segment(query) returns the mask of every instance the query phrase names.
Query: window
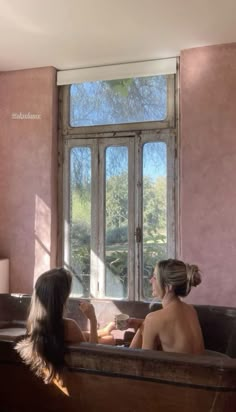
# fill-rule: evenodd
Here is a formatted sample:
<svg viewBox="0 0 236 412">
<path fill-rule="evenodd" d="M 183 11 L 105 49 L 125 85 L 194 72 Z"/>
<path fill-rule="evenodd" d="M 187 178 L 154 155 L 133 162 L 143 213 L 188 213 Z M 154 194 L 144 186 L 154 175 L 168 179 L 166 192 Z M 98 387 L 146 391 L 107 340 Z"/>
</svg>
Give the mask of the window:
<svg viewBox="0 0 236 412">
<path fill-rule="evenodd" d="M 142 122 L 147 122 L 161 120 L 165 120 L 167 115 L 167 80 L 166 76 L 154 76 L 150 77 L 144 77 L 106 81 L 87 82 L 71 85 L 70 94 L 70 125 L 73 127 L 103 125 Z"/>
<path fill-rule="evenodd" d="M 175 256 L 174 183 L 175 154 L 174 87 L 174 75 L 127 79 L 120 81 L 103 81 L 77 84 L 62 87 L 62 122 L 61 131 L 64 155 L 63 176 L 63 262 L 73 273 L 73 294 L 78 296 L 117 299 L 148 300 L 152 297 L 149 280 L 157 260 Z"/>
</svg>

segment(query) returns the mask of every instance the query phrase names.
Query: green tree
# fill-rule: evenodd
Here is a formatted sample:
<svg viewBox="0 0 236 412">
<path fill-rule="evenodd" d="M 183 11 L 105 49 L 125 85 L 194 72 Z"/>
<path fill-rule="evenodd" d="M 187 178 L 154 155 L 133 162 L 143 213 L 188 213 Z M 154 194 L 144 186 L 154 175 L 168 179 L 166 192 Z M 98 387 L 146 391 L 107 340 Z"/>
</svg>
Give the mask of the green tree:
<svg viewBox="0 0 236 412">
<path fill-rule="evenodd" d="M 167 80 L 166 76 L 151 76 L 149 77 L 144 77 L 106 81 L 86 82 L 72 85 L 70 91 L 70 122 L 72 126 L 84 126 L 97 125 L 116 124 L 133 122 L 163 120 L 166 118 L 167 106 Z"/>
<path fill-rule="evenodd" d="M 107 227 L 111 228 L 118 228 L 128 224 L 128 175 L 126 171 L 117 176 L 112 176 L 107 180 L 106 187 L 106 223 Z"/>
</svg>

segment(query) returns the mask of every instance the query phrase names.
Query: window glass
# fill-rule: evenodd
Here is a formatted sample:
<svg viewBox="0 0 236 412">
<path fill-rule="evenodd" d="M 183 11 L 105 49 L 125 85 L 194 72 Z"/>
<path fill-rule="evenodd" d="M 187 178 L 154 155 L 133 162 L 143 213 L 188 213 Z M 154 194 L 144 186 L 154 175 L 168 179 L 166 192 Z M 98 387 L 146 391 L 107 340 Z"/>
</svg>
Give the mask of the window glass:
<svg viewBox="0 0 236 412">
<path fill-rule="evenodd" d="M 119 146 L 111 146 L 106 149 L 105 174 L 105 184 L 106 188 L 105 203 L 106 224 L 105 227 L 105 264 L 106 268 L 105 281 L 105 293 L 107 297 L 123 298 L 127 298 L 127 283 L 128 261 L 128 151 L 127 147 Z"/>
<path fill-rule="evenodd" d="M 86 297 L 90 295 L 90 259 L 91 215 L 91 149 L 88 147 L 75 147 L 70 150 L 70 240 L 70 266 L 73 272 L 73 293 Z"/>
<path fill-rule="evenodd" d="M 163 75 L 119 80 L 86 82 L 69 86 L 63 86 L 61 103 L 61 132 L 64 143 L 63 184 L 63 215 L 64 223 L 58 238 L 63 240 L 62 260 L 65 266 L 70 268 L 73 274 L 72 293 L 77 296 L 113 299 L 152 300 L 150 280 L 154 266 L 158 260 L 175 256 L 175 149 L 176 145 L 175 112 L 175 75 Z"/>
<path fill-rule="evenodd" d="M 167 76 L 156 76 L 104 81 L 87 82 L 71 85 L 70 90 L 70 123 L 71 127 L 120 124 L 125 123 L 129 123 L 159 121 L 165 120 L 167 116 Z"/>
<path fill-rule="evenodd" d="M 145 298 L 151 298 L 151 289 L 149 281 L 152 275 L 153 269 L 157 261 L 167 258 L 167 157 L 166 142 L 150 142 L 144 144 L 143 149 L 143 214 L 142 212 L 143 220 L 143 293 Z"/>
</svg>

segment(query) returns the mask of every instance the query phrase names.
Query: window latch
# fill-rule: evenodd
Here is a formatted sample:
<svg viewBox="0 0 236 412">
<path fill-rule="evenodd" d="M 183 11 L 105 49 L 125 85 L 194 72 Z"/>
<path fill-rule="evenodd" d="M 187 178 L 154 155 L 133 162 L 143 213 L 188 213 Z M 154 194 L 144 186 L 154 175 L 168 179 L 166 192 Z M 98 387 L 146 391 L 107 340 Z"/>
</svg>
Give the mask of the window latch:
<svg viewBox="0 0 236 412">
<path fill-rule="evenodd" d="M 142 239 L 142 229 L 139 227 L 137 227 L 135 233 L 136 239 L 136 243 L 141 243 Z"/>
</svg>

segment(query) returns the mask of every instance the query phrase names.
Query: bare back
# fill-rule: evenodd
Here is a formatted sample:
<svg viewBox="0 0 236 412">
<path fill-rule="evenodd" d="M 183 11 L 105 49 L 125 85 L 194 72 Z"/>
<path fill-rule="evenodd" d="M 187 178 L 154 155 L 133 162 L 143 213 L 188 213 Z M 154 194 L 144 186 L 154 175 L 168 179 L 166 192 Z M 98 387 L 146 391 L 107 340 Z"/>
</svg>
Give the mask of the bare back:
<svg viewBox="0 0 236 412">
<path fill-rule="evenodd" d="M 201 329 L 196 311 L 193 307 L 177 299 L 162 309 L 151 313 L 147 316 L 144 322 L 144 326 L 142 344 L 142 349 L 155 349 L 157 344 L 159 343 L 163 351 L 193 354 L 199 354 L 204 353 L 204 343 Z"/>
</svg>

